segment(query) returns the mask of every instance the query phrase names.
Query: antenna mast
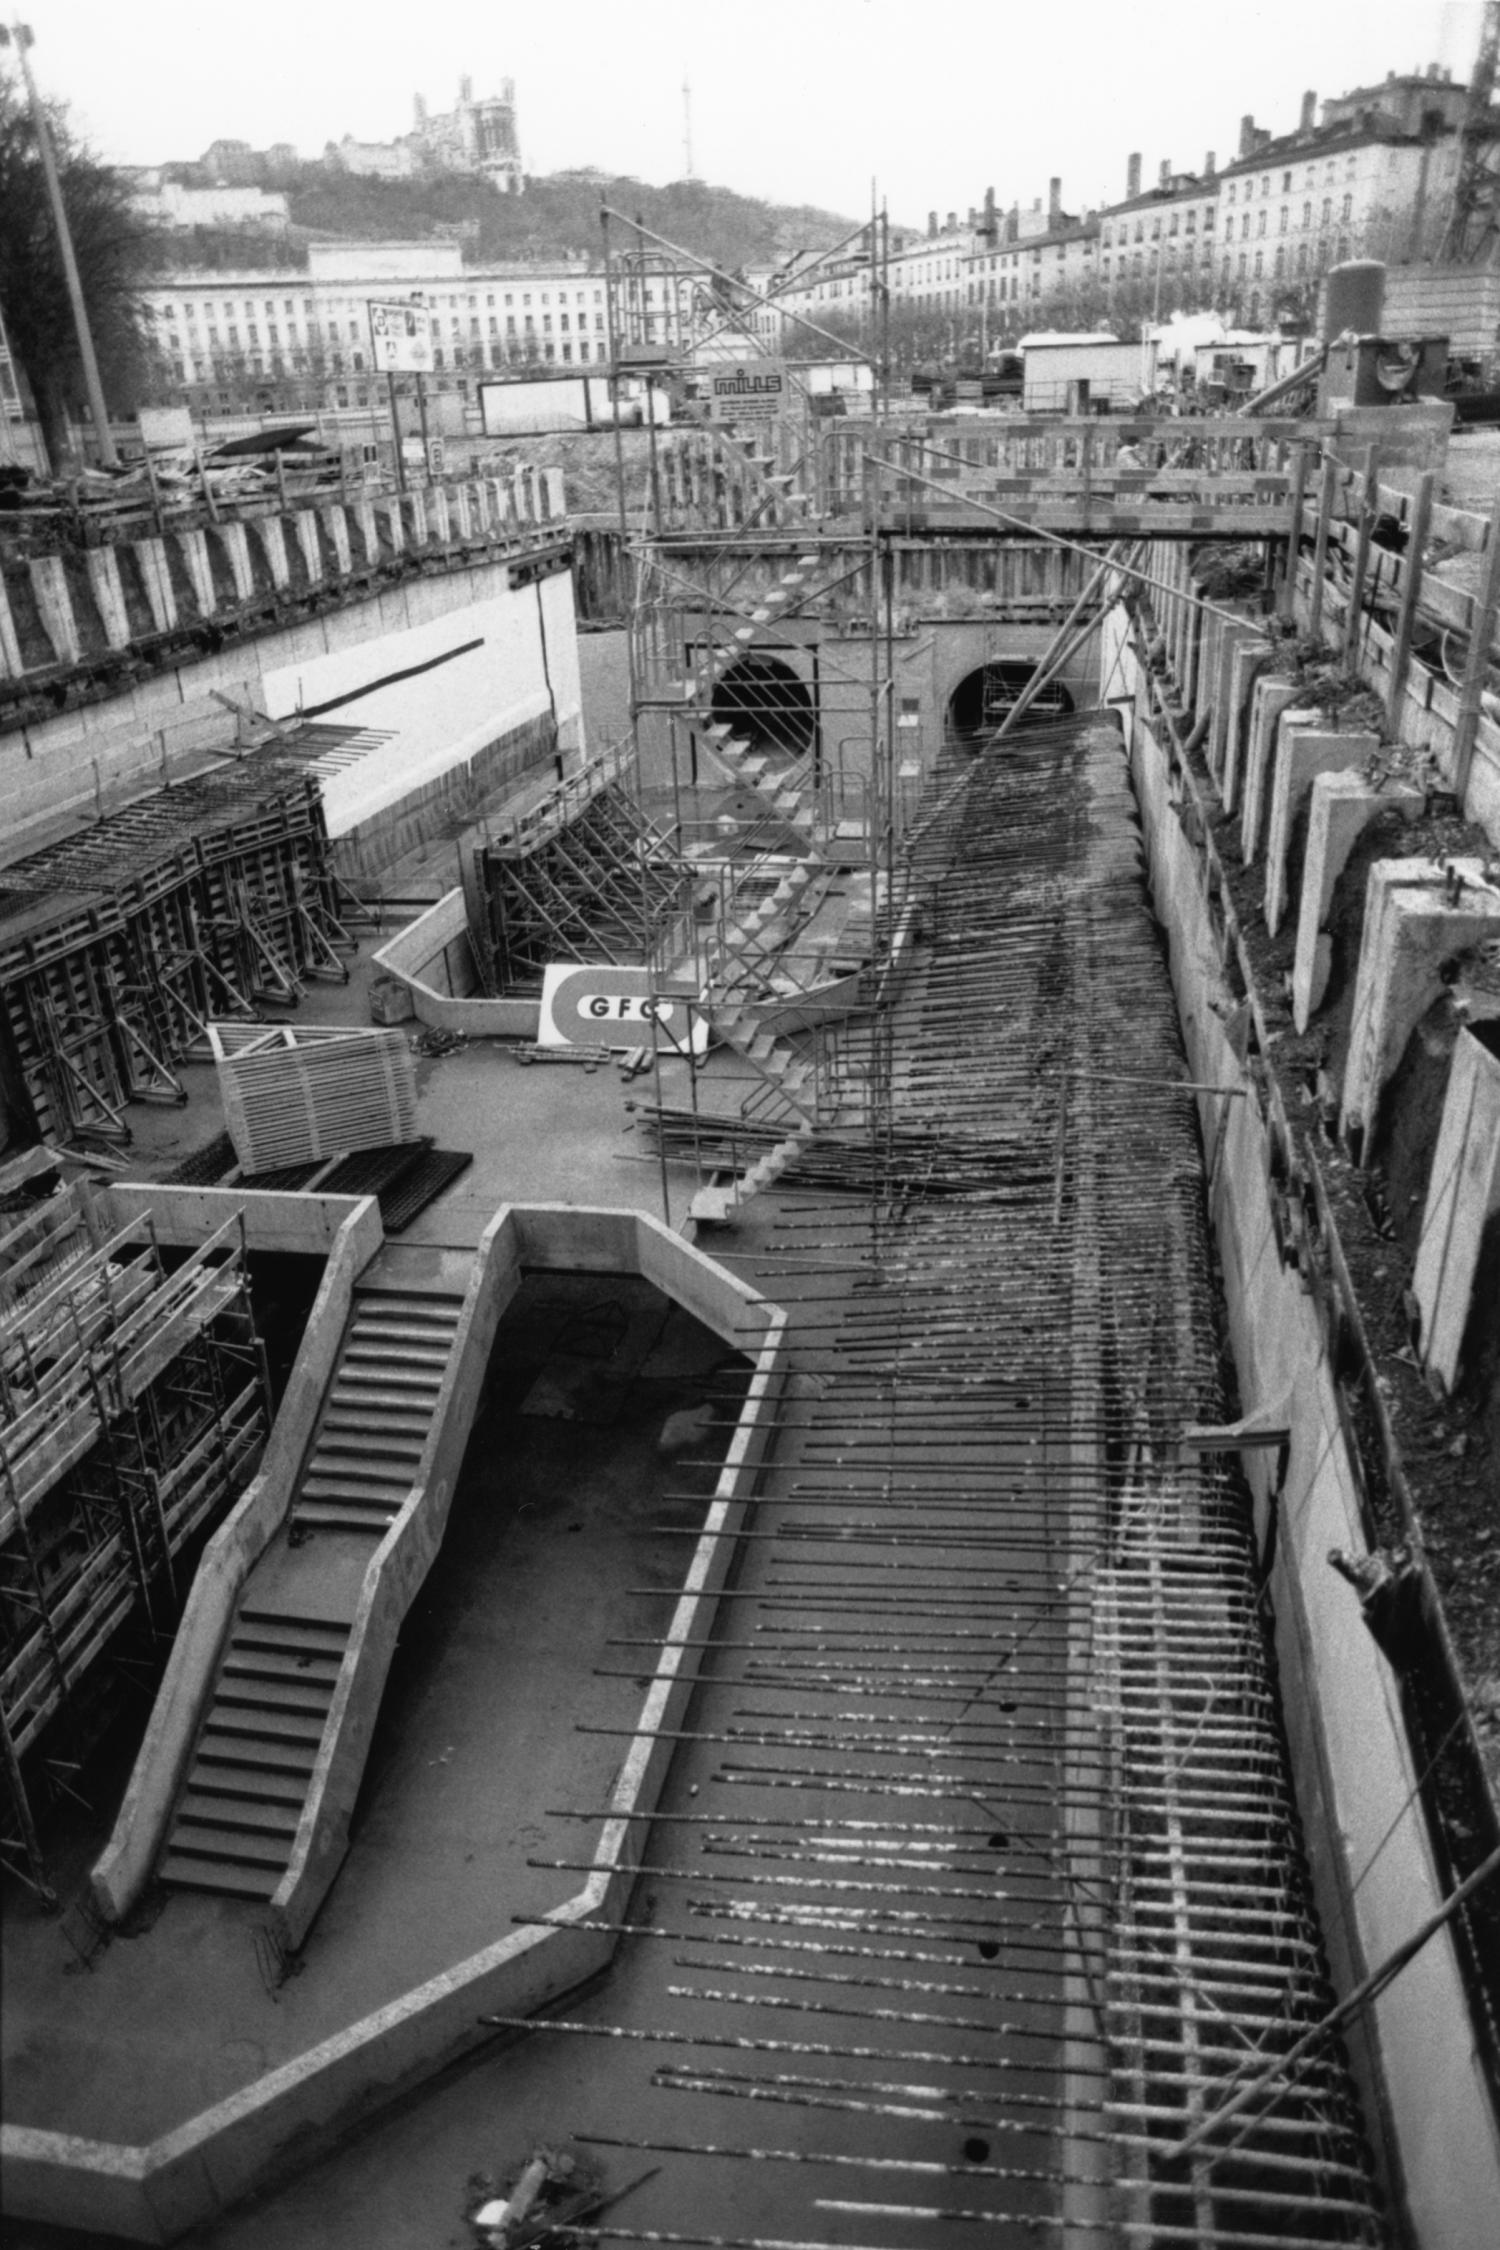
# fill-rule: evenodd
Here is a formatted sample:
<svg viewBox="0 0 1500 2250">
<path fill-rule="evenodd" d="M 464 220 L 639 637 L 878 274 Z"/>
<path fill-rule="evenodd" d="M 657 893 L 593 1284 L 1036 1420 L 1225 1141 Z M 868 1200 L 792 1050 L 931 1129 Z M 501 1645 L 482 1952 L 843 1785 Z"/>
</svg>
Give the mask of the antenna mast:
<svg viewBox="0 0 1500 2250">
<path fill-rule="evenodd" d="M 691 95 L 690 82 L 685 78 L 682 86 L 684 125 L 684 158 L 685 162 L 684 177 L 690 182 L 695 178 L 694 170 L 692 136 Z"/>
</svg>

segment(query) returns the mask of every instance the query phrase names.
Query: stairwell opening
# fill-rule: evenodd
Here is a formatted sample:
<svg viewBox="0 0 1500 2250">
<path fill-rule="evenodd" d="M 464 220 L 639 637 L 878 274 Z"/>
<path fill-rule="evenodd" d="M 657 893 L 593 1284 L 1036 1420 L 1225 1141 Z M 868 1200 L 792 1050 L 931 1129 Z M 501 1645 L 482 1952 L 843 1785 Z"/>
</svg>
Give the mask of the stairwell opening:
<svg viewBox="0 0 1500 2250">
<path fill-rule="evenodd" d="M 946 716 L 947 732 L 952 739 L 978 744 L 1004 721 L 1035 675 L 1036 667 L 1025 659 L 994 659 L 973 670 L 960 681 L 949 698 Z M 1060 678 L 1044 685 L 1019 724 L 1047 721 L 1074 711 L 1074 697 L 1066 684 Z"/>
<path fill-rule="evenodd" d="M 754 753 L 800 759 L 814 746 L 816 718 L 812 695 L 804 682 L 786 661 L 758 650 L 739 659 L 726 672 L 715 689 L 712 707 L 713 722 L 731 725 L 737 734 L 750 740 Z"/>
</svg>

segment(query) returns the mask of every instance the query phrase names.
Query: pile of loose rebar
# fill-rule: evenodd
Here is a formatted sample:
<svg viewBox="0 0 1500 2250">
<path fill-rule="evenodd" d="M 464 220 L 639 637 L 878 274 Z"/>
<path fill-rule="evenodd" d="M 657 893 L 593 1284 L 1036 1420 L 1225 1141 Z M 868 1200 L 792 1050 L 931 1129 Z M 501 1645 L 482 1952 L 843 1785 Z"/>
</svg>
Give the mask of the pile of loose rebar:
<svg viewBox="0 0 1500 2250">
<path fill-rule="evenodd" d="M 927 937 L 899 1001 L 867 1034 L 873 1099 L 862 1181 L 790 1200 L 743 1242 L 741 1270 L 790 1308 L 797 1361 L 771 1471 L 713 1630 L 681 1648 L 700 1681 L 607 1988 L 550 2029 L 613 2042 L 614 2078 L 582 2077 L 599 2102 L 573 2129 L 590 2146 L 660 2151 L 666 2169 L 599 2238 L 724 2246 L 1104 2244 L 1378 2244 L 1384 2236 L 1356 2101 L 1336 2040 L 1290 2050 L 1332 2005 L 1288 1781 L 1244 1492 L 1227 1460 L 1183 1447 L 1184 1431 L 1227 1418 L 1194 1114 L 1116 729 L 1084 717 L 1008 741 L 923 835 L 911 868 Z M 583 1869 L 603 1807 L 577 1804 L 579 1849 L 542 1864 Z M 620 1659 L 630 1672 L 649 1661 L 643 1636 Z M 907 1157 L 920 1144 L 934 1155 L 925 1183 Z"/>
</svg>

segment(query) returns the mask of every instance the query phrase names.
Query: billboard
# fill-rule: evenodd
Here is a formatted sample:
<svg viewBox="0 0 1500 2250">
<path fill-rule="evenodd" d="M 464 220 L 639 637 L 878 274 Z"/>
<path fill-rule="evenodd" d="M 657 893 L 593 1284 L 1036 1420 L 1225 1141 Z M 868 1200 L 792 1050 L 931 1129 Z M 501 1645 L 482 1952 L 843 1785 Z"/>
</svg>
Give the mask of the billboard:
<svg viewBox="0 0 1500 2250">
<path fill-rule="evenodd" d="M 148 407 L 139 410 L 138 425 L 143 447 L 148 451 L 171 450 L 192 450 L 195 440 L 190 411 L 185 407 Z"/>
<path fill-rule="evenodd" d="M 707 1047 L 708 1021 L 691 1007 L 686 989 L 671 986 L 647 968 L 612 964 L 584 965 L 569 962 L 545 966 L 538 1039 L 541 1046 L 583 1045 L 627 1049 L 658 1044 L 663 1057 L 692 1050 L 701 1054 Z"/>
<path fill-rule="evenodd" d="M 758 360 L 710 366 L 701 372 L 699 382 L 706 392 L 710 422 L 774 421 L 785 409 L 790 400 L 790 382 L 786 366 L 780 361 Z"/>
<path fill-rule="evenodd" d="M 373 362 L 377 371 L 387 373 L 432 372 L 433 364 L 430 318 L 424 306 L 404 301 L 372 301 L 368 303 Z"/>
<path fill-rule="evenodd" d="M 480 381 L 478 389 L 484 434 L 494 437 L 544 432 L 612 428 L 617 415 L 623 427 L 641 427 L 647 414 L 660 425 L 671 421 L 669 394 L 640 378 L 620 377 L 618 410 L 611 392 L 611 379 L 604 373 L 570 376 L 538 372 L 532 376 Z"/>
</svg>

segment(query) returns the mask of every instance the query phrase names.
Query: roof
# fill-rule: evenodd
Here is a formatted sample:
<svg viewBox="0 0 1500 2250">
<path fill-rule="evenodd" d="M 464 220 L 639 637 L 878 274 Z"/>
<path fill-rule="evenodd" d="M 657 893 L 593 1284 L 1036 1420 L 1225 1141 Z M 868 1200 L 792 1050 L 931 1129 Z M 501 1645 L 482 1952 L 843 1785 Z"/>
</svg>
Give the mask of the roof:
<svg viewBox="0 0 1500 2250">
<path fill-rule="evenodd" d="M 972 250 L 968 255 L 980 258 L 1009 253 L 1022 253 L 1050 246 L 1094 239 L 1099 234 L 1098 218 L 1091 217 L 1083 220 L 1070 220 L 1065 225 L 1039 233 L 1011 239 L 1000 235 L 994 242 Z"/>
<path fill-rule="evenodd" d="M 1359 118 L 1340 119 L 1306 133 L 1299 130 L 1267 142 L 1254 152 L 1221 167 L 1220 178 L 1258 170 L 1290 158 L 1297 160 L 1316 159 L 1320 154 L 1346 151 L 1362 145 L 1374 144 L 1419 146 L 1419 136 L 1407 132 L 1388 117 L 1373 113 L 1362 122 Z"/>
<path fill-rule="evenodd" d="M 1045 347 L 1099 348 L 1106 347 L 1139 351 L 1144 347 L 1137 342 L 1119 339 L 1113 332 L 1097 331 L 1043 331 L 1025 334 L 1019 340 L 1019 349 L 1024 350 Z"/>
<path fill-rule="evenodd" d="M 1177 175 L 1172 183 L 1165 187 L 1159 184 L 1134 196 L 1100 208 L 1099 218 L 1106 219 L 1173 204 L 1212 198 L 1216 195 L 1219 174 L 1203 178 L 1191 175 Z"/>
</svg>

